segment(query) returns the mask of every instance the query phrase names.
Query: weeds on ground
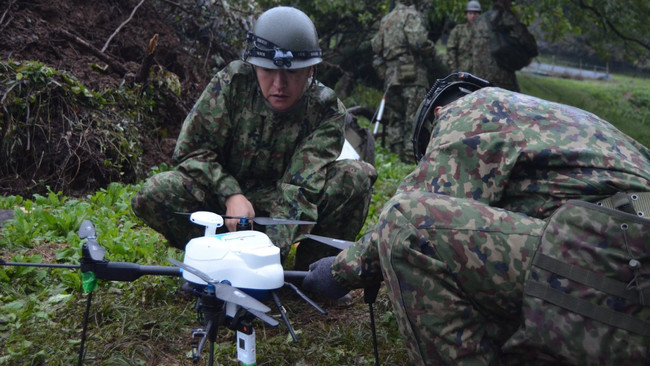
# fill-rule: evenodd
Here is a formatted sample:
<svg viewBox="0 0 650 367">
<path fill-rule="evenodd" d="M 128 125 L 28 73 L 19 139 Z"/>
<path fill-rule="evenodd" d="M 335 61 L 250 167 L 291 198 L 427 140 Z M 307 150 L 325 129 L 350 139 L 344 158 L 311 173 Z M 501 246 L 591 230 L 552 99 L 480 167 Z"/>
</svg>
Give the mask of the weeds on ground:
<svg viewBox="0 0 650 367">
<path fill-rule="evenodd" d="M 0 197 L 0 209 L 12 209 L 15 216 L 0 228 L 0 259 L 15 262 L 79 264 L 82 241 L 77 235 L 83 219 L 90 219 L 95 226 L 99 242 L 106 250 L 106 259 L 148 265 L 169 265 L 168 257 L 183 258 L 179 251 L 167 245 L 164 238 L 143 224 L 130 210 L 130 199 L 140 186 L 113 183 L 106 188 L 84 198 L 72 198 L 53 192 L 28 199 L 18 196 Z M 132 282 L 101 281 L 92 295 L 87 335 L 84 347 L 83 364 L 99 365 L 193 365 L 189 356 L 191 329 L 199 326 L 193 300 L 181 297 L 178 292 L 182 279 L 162 276 L 144 276 Z M 78 269 L 2 266 L 0 270 L 0 365 L 71 365 L 77 363 L 88 294 L 83 293 L 81 275 Z M 370 333 L 368 305 L 363 303 L 363 293 L 354 291 L 355 305 L 346 309 L 328 308 L 328 315 L 322 315 L 290 291 L 282 290 L 281 298 L 299 342 L 294 344 L 284 323 L 274 328 L 256 321 L 258 364 L 279 365 L 374 365 L 372 337 Z M 381 364 L 406 365 L 408 360 L 385 289 L 381 289 L 374 307 Z M 380 149 L 377 160 L 379 173 L 389 181 L 379 180 L 373 198 L 373 206 L 382 204 L 393 194 L 404 166 L 394 157 Z M 233 332 L 221 327 L 214 353 L 216 364 L 238 364 Z M 368 219 L 375 221 L 379 211 L 374 209 Z M 200 364 L 207 364 L 207 347 Z M 280 314 L 273 311 L 271 315 L 280 321 Z"/>
</svg>

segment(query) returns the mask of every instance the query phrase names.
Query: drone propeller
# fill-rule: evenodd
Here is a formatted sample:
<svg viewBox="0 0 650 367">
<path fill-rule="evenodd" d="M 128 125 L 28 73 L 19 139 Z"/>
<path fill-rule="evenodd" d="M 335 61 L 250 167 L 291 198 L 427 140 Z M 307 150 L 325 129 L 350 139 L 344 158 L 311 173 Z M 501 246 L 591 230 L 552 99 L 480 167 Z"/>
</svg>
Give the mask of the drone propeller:
<svg viewBox="0 0 650 367">
<path fill-rule="evenodd" d="M 225 219 L 239 219 L 245 221 L 252 221 L 260 225 L 284 225 L 297 224 L 295 225 L 304 224 L 314 224 L 317 222 L 311 221 L 297 220 L 283 219 L 267 217 L 257 217 L 237 216 L 219 215 Z M 193 213 L 181 212 L 176 212 L 174 213 L 181 215 L 189 216 Z"/>
<path fill-rule="evenodd" d="M 320 242 L 336 248 L 342 250 L 343 250 L 351 246 L 355 242 L 326 237 L 317 235 L 309 234 L 305 234 L 306 237 Z"/>
<path fill-rule="evenodd" d="M 78 234 L 81 239 L 90 238 L 96 238 L 96 231 L 94 225 L 91 221 L 86 219 L 87 220 L 83 220 L 79 229 Z"/>
<path fill-rule="evenodd" d="M 82 249 L 82 254 L 93 261 L 98 262 L 103 262 L 106 251 L 97 241 L 96 232 L 94 225 L 90 220 L 83 220 L 79 230 L 78 234 L 81 239 L 86 239 L 86 243 L 84 245 Z"/>
<path fill-rule="evenodd" d="M 301 224 L 314 224 L 317 222 L 312 221 L 296 220 L 282 219 L 267 217 L 253 217 L 237 216 L 233 216 L 221 215 L 225 219 L 231 219 L 250 220 L 260 225 L 278 225 Z"/>
<path fill-rule="evenodd" d="M 191 266 L 172 258 L 168 260 L 175 265 L 195 275 L 210 285 L 214 287 L 215 295 L 218 298 L 224 301 L 236 304 L 250 311 L 256 316 L 259 316 L 254 312 L 257 311 L 264 313 L 270 311 L 270 308 L 257 300 L 236 288 L 224 283 L 219 283 L 203 272 Z"/>
</svg>

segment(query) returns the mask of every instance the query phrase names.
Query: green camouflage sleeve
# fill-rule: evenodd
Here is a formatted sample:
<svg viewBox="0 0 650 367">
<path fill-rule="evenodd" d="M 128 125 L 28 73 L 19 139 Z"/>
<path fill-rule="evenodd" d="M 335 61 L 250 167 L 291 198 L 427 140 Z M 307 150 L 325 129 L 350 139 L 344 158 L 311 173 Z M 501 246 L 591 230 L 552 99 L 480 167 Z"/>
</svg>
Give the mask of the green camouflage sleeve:
<svg viewBox="0 0 650 367">
<path fill-rule="evenodd" d="M 233 72 L 230 64 L 213 78 L 197 101 L 185 120 L 178 138 L 173 157 L 179 169 L 193 178 L 195 182 L 219 194 L 219 199 L 224 206 L 226 197 L 242 192 L 237 180 L 225 171 L 218 159 L 218 147 L 226 146 L 228 142 L 226 141 L 233 122 L 229 118 L 226 101 Z"/>
<path fill-rule="evenodd" d="M 336 280 L 342 285 L 350 289 L 364 288 L 371 285 L 379 283 L 383 278 L 381 271 L 378 248 L 378 230 L 372 230 L 355 242 L 355 244 L 342 251 L 336 258 L 332 266 L 332 272 Z"/>
</svg>

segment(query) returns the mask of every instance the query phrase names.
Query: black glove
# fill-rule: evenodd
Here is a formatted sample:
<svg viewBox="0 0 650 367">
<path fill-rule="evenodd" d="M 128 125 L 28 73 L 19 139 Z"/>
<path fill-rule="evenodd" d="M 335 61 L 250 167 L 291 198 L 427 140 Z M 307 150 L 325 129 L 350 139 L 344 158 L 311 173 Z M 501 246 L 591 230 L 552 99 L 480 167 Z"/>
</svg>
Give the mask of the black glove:
<svg viewBox="0 0 650 367">
<path fill-rule="evenodd" d="M 349 290 L 340 285 L 334 278 L 331 271 L 335 256 L 323 258 L 309 265 L 309 272 L 303 280 L 303 289 L 313 292 L 332 299 L 337 299 L 347 294 Z"/>
</svg>

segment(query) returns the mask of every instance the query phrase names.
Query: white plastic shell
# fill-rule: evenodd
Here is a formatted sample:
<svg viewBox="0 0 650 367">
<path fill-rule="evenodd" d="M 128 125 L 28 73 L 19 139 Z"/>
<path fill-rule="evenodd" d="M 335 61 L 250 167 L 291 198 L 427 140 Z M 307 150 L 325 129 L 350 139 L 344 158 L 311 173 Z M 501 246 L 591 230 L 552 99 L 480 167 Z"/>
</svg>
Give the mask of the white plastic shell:
<svg viewBox="0 0 650 367">
<path fill-rule="evenodd" d="M 280 249 L 272 244 L 267 235 L 258 231 L 246 230 L 205 236 L 192 239 L 186 246 L 185 252 L 184 263 L 200 270 L 208 275 L 215 281 L 228 281 L 233 287 L 246 289 L 263 290 L 271 290 L 281 288 L 284 284 L 284 273 L 280 258 Z M 188 272 L 183 272 L 183 276 L 187 281 L 199 284 L 207 284 L 202 279 Z"/>
</svg>

